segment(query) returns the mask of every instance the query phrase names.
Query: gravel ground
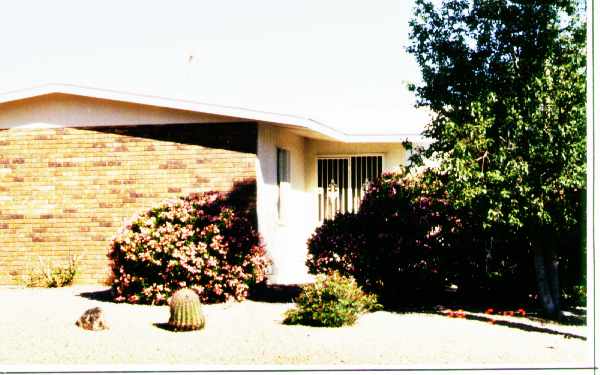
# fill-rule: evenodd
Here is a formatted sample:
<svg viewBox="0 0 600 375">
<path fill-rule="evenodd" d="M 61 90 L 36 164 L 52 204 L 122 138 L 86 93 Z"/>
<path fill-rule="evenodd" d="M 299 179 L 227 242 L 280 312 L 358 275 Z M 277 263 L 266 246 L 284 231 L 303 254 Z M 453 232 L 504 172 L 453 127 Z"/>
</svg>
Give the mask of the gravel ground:
<svg viewBox="0 0 600 375">
<path fill-rule="evenodd" d="M 403 366 L 440 366 L 445 367 L 510 366 L 591 367 L 591 342 L 577 338 L 567 338 L 563 335 L 537 332 L 474 320 L 449 318 L 441 315 L 420 313 L 402 314 L 381 311 L 365 315 L 353 327 L 335 328 L 319 328 L 299 326 L 288 326 L 281 324 L 283 313 L 293 304 L 250 301 L 203 306 L 208 325 L 201 331 L 177 333 L 162 329 L 157 324 L 168 322 L 169 314 L 167 306 L 144 306 L 104 302 L 82 297 L 79 293 L 105 290 L 104 286 L 79 286 L 70 288 L 48 289 L 0 288 L 0 365 L 33 365 L 37 364 L 68 365 L 158 364 L 175 365 L 272 365 L 285 364 L 300 365 Z M 80 329 L 74 323 L 84 310 L 96 306 L 103 307 L 111 328 L 106 331 L 93 332 Z M 545 328 L 585 336 L 587 328 L 544 324 Z M 521 322 L 540 325 L 520 317 Z"/>
</svg>

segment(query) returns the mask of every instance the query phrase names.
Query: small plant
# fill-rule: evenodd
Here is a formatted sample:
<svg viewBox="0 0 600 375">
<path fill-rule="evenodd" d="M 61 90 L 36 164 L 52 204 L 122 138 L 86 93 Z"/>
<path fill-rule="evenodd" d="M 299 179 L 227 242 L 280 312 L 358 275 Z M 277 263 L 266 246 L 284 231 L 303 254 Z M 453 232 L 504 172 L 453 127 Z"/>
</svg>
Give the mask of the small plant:
<svg viewBox="0 0 600 375">
<path fill-rule="evenodd" d="M 44 262 L 40 256 L 39 259 L 39 267 L 36 269 L 30 270 L 25 278 L 25 283 L 27 287 L 44 287 L 51 288 L 67 286 L 72 284 L 78 272 L 79 261 L 80 257 L 76 255 L 70 256 L 66 265 L 57 265 L 51 261 Z"/>
<path fill-rule="evenodd" d="M 202 329 L 205 325 L 205 318 L 201 310 L 200 300 L 196 292 L 188 288 L 183 288 L 178 291 L 171 297 L 170 304 L 170 318 L 168 324 L 170 328 L 176 331 L 186 331 Z"/>
<path fill-rule="evenodd" d="M 314 284 L 306 285 L 296 300 L 296 306 L 285 313 L 284 324 L 300 324 L 314 326 L 337 327 L 354 324 L 360 314 L 382 308 L 377 302 L 377 296 L 364 293 L 353 278 L 342 276 L 336 271 L 327 276 L 318 275 Z"/>
</svg>

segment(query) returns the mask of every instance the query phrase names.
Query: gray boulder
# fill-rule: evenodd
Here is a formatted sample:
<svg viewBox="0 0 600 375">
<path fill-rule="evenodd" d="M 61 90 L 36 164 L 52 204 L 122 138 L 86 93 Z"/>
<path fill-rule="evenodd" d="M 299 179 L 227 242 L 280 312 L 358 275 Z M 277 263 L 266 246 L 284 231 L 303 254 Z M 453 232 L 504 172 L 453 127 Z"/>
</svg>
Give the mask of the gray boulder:
<svg viewBox="0 0 600 375">
<path fill-rule="evenodd" d="M 83 329 L 95 331 L 104 330 L 109 328 L 105 318 L 103 310 L 99 307 L 97 307 L 86 310 L 81 317 L 77 320 L 75 324 L 79 327 Z"/>
</svg>

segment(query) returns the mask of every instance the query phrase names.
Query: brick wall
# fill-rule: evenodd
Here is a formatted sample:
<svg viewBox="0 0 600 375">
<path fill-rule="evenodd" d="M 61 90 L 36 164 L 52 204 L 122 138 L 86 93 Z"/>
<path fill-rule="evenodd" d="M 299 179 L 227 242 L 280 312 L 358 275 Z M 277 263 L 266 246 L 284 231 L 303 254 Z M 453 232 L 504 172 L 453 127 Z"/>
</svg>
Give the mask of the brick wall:
<svg viewBox="0 0 600 375">
<path fill-rule="evenodd" d="M 33 267 L 39 263 L 39 257 L 63 264 L 70 254 L 81 254 L 79 283 L 104 282 L 110 274 L 106 255 L 111 238 L 126 220 L 133 215 L 166 199 L 181 196 L 191 192 L 215 190 L 228 191 L 235 182 L 256 178 L 255 166 L 257 129 L 255 124 L 212 124 L 174 125 L 103 128 L 20 129 L 0 130 L 0 284 L 16 284 Z"/>
</svg>

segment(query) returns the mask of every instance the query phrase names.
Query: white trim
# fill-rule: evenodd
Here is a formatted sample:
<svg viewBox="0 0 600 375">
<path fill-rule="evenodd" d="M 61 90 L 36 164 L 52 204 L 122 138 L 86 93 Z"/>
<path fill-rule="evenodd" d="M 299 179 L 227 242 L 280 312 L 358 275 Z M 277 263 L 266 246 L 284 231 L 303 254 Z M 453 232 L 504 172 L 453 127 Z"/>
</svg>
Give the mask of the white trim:
<svg viewBox="0 0 600 375">
<path fill-rule="evenodd" d="M 15 126 L 14 129 L 47 129 L 62 128 L 63 126 L 58 125 L 54 124 L 42 123 L 30 123 L 23 125 Z"/>
<path fill-rule="evenodd" d="M 339 154 L 316 154 L 315 158 L 320 159 L 331 159 L 340 158 L 357 157 L 380 156 L 383 158 L 385 157 L 385 153 L 341 153 Z"/>
<path fill-rule="evenodd" d="M 179 99 L 137 94 L 126 92 L 74 85 L 64 84 L 47 84 L 29 88 L 0 93 L 0 104 L 51 94 L 64 94 L 88 97 L 146 105 L 202 113 L 231 117 L 235 119 L 244 119 L 282 125 L 294 126 L 310 130 L 338 141 L 349 143 L 372 143 L 401 142 L 405 140 L 417 143 L 423 143 L 427 140 L 419 134 L 408 133 L 386 134 L 351 134 L 345 133 L 323 123 L 307 117 L 255 110 L 239 107 L 218 105 Z"/>
</svg>

